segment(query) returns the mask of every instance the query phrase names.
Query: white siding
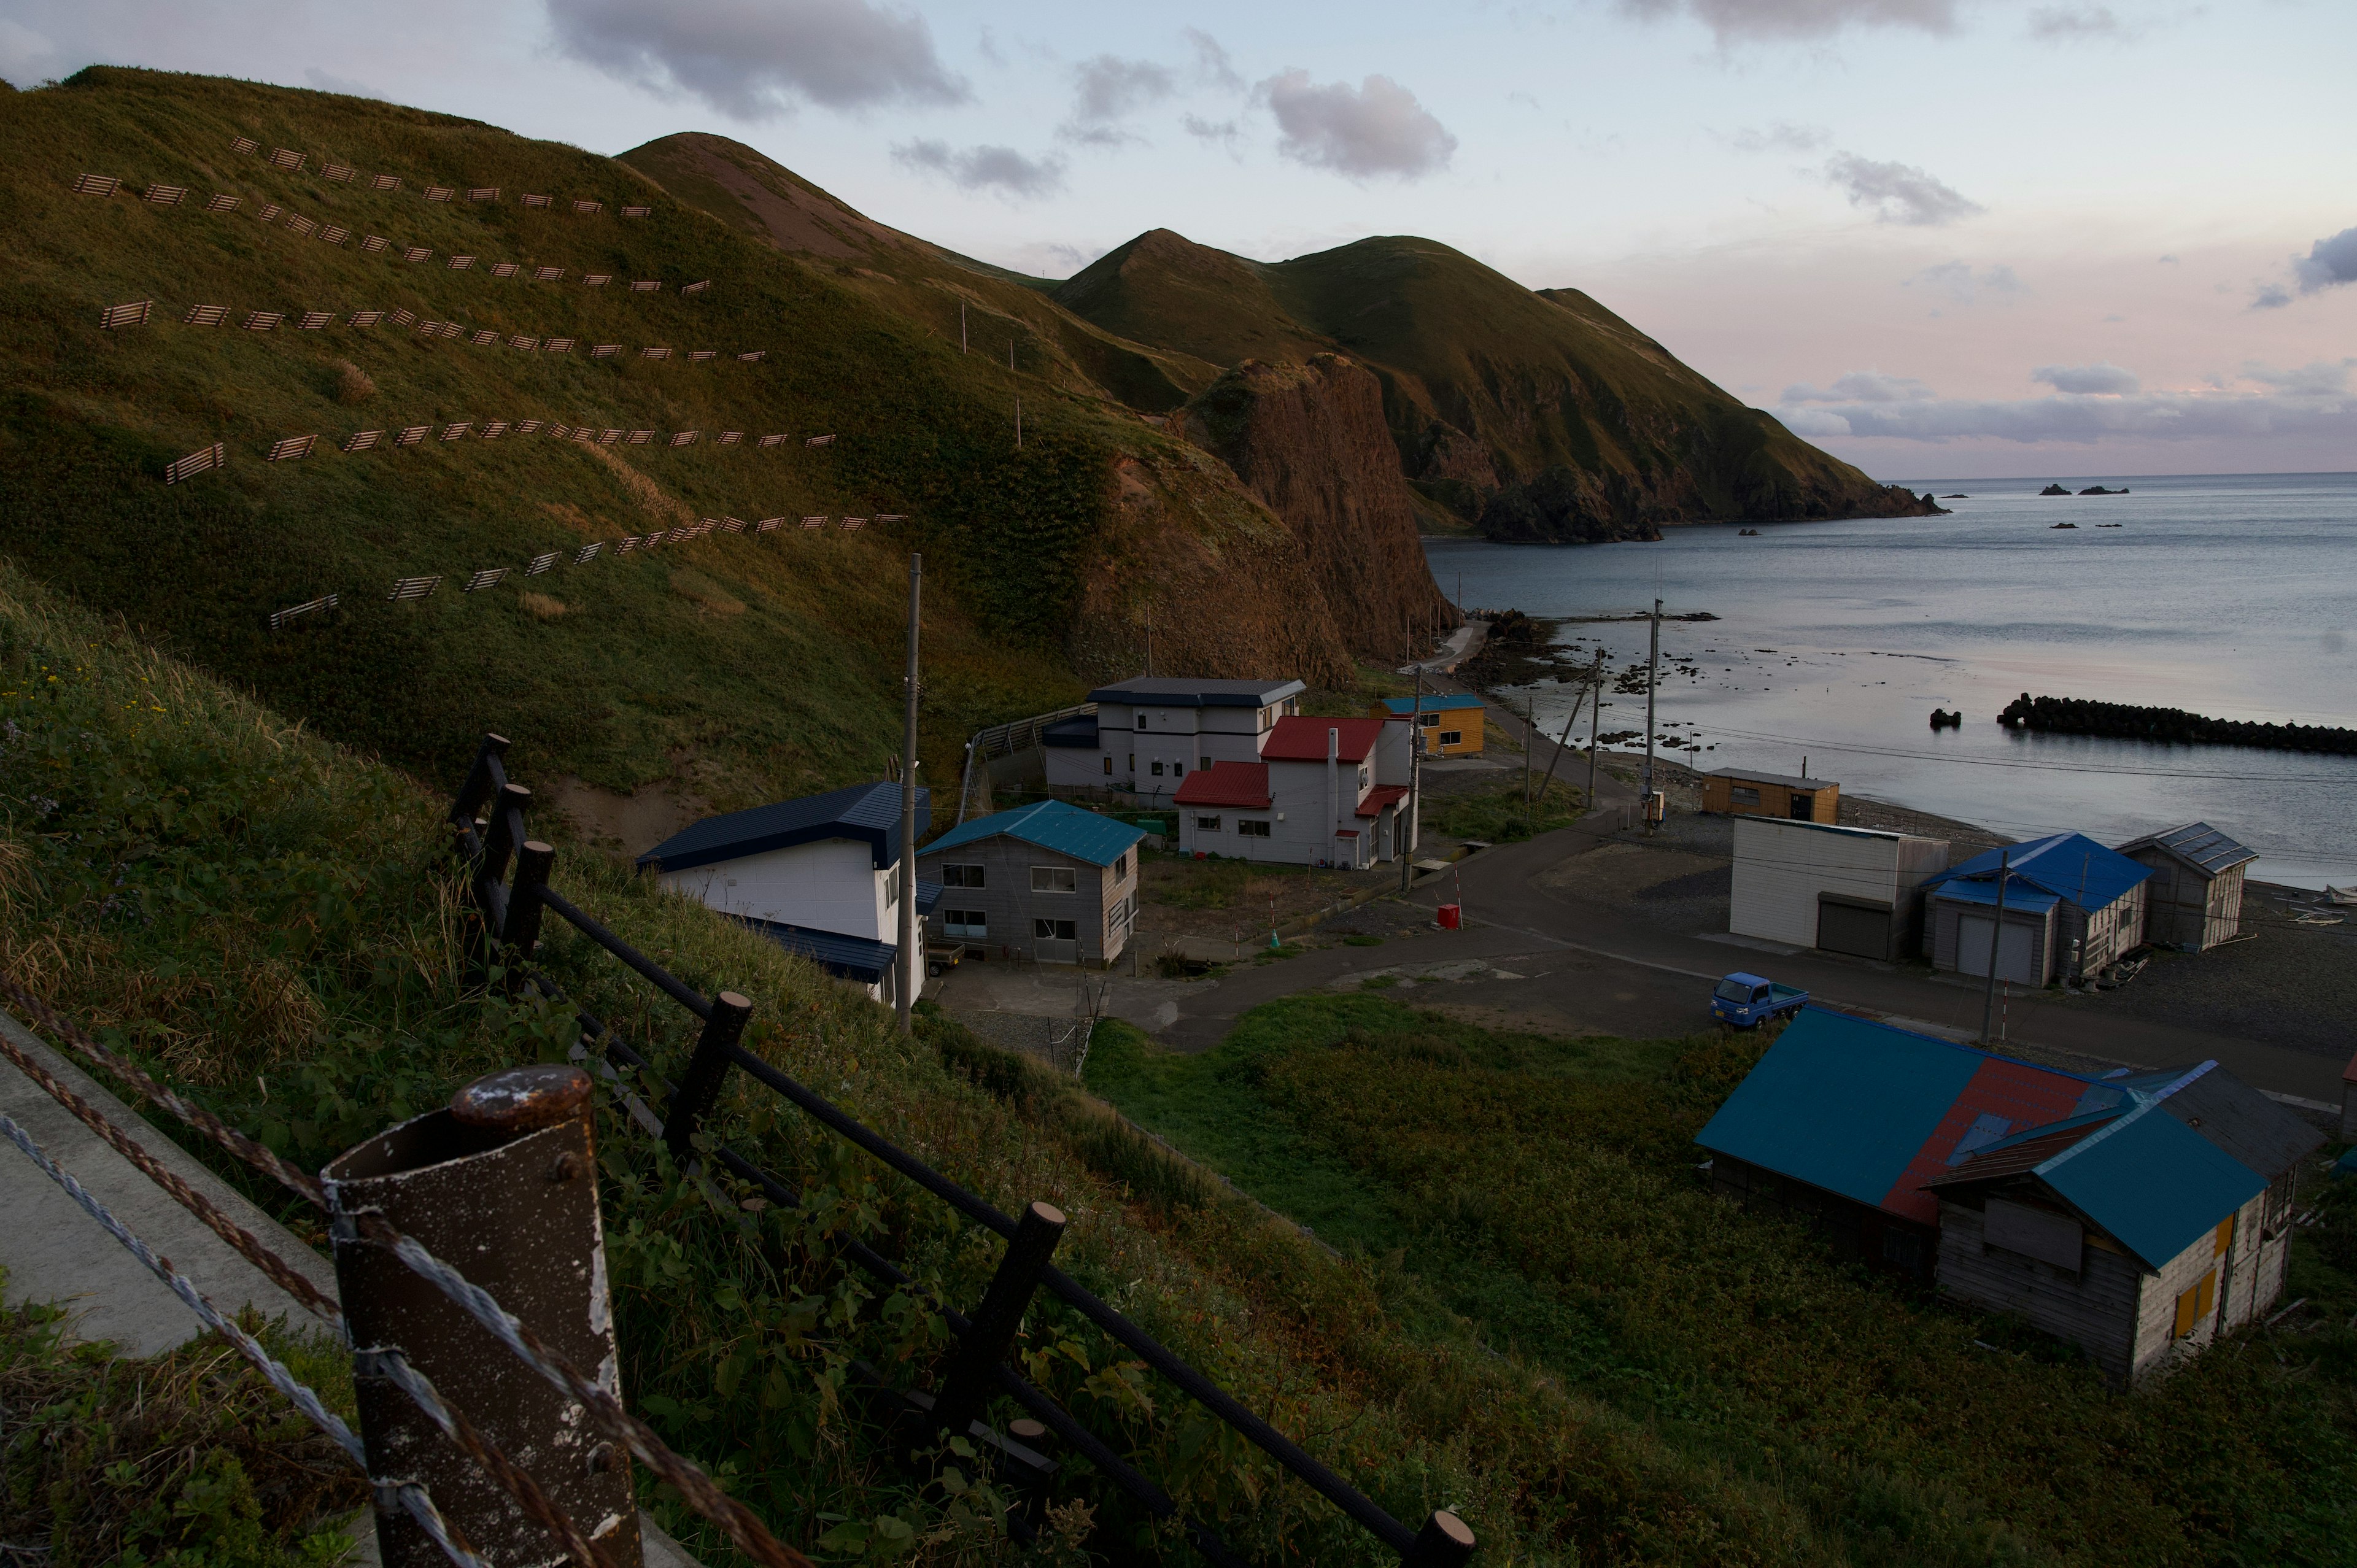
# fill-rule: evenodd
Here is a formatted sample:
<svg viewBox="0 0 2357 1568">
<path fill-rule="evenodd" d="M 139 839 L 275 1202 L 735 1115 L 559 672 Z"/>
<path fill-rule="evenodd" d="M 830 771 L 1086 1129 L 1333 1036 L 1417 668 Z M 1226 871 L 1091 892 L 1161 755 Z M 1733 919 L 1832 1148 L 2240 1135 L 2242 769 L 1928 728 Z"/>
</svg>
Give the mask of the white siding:
<svg viewBox="0 0 2357 1568">
<path fill-rule="evenodd" d="M 874 869 L 872 852 L 865 843 L 829 839 L 661 875 L 663 886 L 689 893 L 716 911 L 889 942 L 897 942 L 897 906 L 890 874 Z"/>
<path fill-rule="evenodd" d="M 1807 947 L 1817 942 L 1819 904 L 1822 894 L 1862 900 L 1888 907 L 1903 922 L 1906 904 L 1921 877 L 1945 866 L 1945 843 L 1866 830 L 1833 828 L 1765 817 L 1735 818 L 1730 929 L 1733 933 Z"/>
</svg>

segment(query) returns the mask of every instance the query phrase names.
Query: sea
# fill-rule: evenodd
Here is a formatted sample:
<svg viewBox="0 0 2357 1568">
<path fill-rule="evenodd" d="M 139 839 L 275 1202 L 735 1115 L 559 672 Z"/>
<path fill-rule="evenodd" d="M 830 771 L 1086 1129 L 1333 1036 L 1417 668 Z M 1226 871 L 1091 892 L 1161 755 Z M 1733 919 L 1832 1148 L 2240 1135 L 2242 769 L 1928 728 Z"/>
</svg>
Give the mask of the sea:
<svg viewBox="0 0 2357 1568">
<path fill-rule="evenodd" d="M 2018 839 L 2072 829 L 2110 844 L 2199 819 L 2258 851 L 2254 877 L 2300 887 L 2357 884 L 2357 757 L 2012 732 L 1995 722 L 2005 703 L 2022 693 L 2168 707 L 2226 718 L 2357 727 L 2357 473 L 2287 475 L 2038 477 L 1900 481 L 1939 495 L 1953 516 L 1761 525 L 1752 538 L 1730 525 L 1677 526 L 1661 542 L 1537 547 L 1438 538 L 1425 542 L 1437 583 L 1459 605 L 1562 618 L 1557 643 L 1620 670 L 1647 658 L 1648 625 L 1641 618 L 1660 599 L 1663 620 L 1656 734 L 1676 736 L 1676 759 L 1705 769 L 1731 766 L 1835 779 L 1847 791 L 1988 827 Z M 1609 686 L 1600 727 L 1643 742 L 1644 698 Z M 1543 732 L 1559 734 L 1571 717 L 1573 688 L 1543 682 L 1528 693 Z M 1931 729 L 1934 708 L 1963 713 L 1961 728 Z M 2125 495 L 2078 495 L 2096 484 Z M 2040 496 L 2054 482 L 2074 493 Z"/>
</svg>

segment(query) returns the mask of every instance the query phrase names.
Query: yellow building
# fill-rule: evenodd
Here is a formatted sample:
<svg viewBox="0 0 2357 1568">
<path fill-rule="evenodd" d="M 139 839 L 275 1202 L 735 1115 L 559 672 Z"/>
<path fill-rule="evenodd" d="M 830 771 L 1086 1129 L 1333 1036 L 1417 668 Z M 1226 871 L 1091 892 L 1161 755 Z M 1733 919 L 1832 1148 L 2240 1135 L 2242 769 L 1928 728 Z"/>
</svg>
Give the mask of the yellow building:
<svg viewBox="0 0 2357 1568">
<path fill-rule="evenodd" d="M 1414 714 L 1425 740 L 1425 755 L 1438 757 L 1478 757 L 1483 753 L 1484 720 L 1482 703 L 1476 694 L 1462 693 L 1433 693 L 1420 697 L 1384 698 L 1372 712 L 1372 716 L 1405 718 Z"/>
</svg>

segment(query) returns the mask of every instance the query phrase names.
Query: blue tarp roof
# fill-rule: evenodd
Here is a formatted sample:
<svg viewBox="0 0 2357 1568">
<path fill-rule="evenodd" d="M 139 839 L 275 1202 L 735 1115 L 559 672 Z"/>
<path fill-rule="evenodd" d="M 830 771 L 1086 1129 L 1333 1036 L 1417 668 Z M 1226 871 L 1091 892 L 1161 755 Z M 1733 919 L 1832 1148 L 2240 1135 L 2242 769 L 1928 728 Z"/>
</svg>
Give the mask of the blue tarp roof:
<svg viewBox="0 0 2357 1568">
<path fill-rule="evenodd" d="M 2266 1187 L 2266 1180 L 2153 1102 L 2147 1102 L 2040 1165 L 2033 1173 L 2155 1269 L 2170 1261 Z"/>
<path fill-rule="evenodd" d="M 1474 693 L 1438 693 L 1426 694 L 1420 699 L 1414 697 L 1398 697 L 1383 699 L 1384 707 L 1393 714 L 1406 715 L 1417 710 L 1419 703 L 1424 711 L 1452 711 L 1482 706 L 1481 699 Z"/>
<path fill-rule="evenodd" d="M 1984 853 L 1924 880 L 1924 886 L 1943 888 L 1957 881 L 1987 881 L 1993 885 L 2003 855 L 2007 859 L 2012 876 L 2086 909 L 2101 909 L 2154 875 L 2151 869 L 2078 832 L 2064 832 Z M 2009 892 L 2008 907 L 2015 902 Z"/>
<path fill-rule="evenodd" d="M 1988 1057 L 1977 1051 L 1880 1024 L 1805 1006 L 1695 1138 L 1704 1146 L 1870 1205 L 1880 1205 Z"/>
<path fill-rule="evenodd" d="M 1105 867 L 1146 836 L 1144 830 L 1063 802 L 1049 800 L 996 813 L 959 826 L 920 851 L 927 856 L 996 836 L 1007 836 Z"/>
<path fill-rule="evenodd" d="M 2055 895 L 2041 891 L 2020 877 L 2008 877 L 2005 900 L 2007 912 L 2041 913 L 2054 908 L 2061 901 Z M 1953 901 L 1994 907 L 1996 897 L 1996 880 L 1992 876 L 1988 881 L 1956 881 L 1944 884 L 1937 887 L 1937 897 Z"/>
<path fill-rule="evenodd" d="M 877 782 L 716 816 L 693 824 L 639 857 L 638 865 L 671 873 L 741 858 L 802 843 L 839 838 L 868 843 L 876 870 L 897 865 L 901 786 L 889 782 Z M 919 788 L 916 801 L 917 832 L 920 838 L 929 826 L 929 789 Z"/>
</svg>

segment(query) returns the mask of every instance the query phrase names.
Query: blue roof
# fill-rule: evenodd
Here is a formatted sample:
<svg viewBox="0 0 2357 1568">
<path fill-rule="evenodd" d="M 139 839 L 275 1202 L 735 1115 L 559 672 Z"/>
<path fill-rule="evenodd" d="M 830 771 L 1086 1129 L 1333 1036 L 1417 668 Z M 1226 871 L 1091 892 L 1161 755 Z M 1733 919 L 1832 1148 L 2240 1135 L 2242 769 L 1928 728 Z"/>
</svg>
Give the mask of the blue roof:
<svg viewBox="0 0 2357 1568">
<path fill-rule="evenodd" d="M 863 842 L 870 845 L 873 866 L 880 871 L 897 864 L 900 810 L 900 784 L 879 781 L 709 818 L 687 827 L 639 857 L 638 866 L 670 873 L 737 859 L 802 843 L 839 838 Z M 929 790 L 920 787 L 916 795 L 916 830 L 920 838 L 930 825 Z"/>
<path fill-rule="evenodd" d="M 2042 913 L 2056 907 L 2061 901 L 2055 895 L 2041 891 L 2017 877 L 2007 877 L 2005 902 L 2007 912 Z M 1937 897 L 1953 901 L 1994 907 L 1996 897 L 1996 880 L 1992 876 L 1988 881 L 1953 881 L 1941 886 L 1936 890 Z"/>
<path fill-rule="evenodd" d="M 1006 836 L 1099 865 L 1107 867 L 1146 835 L 1144 830 L 1061 801 L 1049 800 L 992 814 L 961 825 L 920 851 L 927 856 L 993 837 Z"/>
<path fill-rule="evenodd" d="M 1880 1205 L 1988 1057 L 1985 1053 L 1877 1023 L 1805 1006 L 1695 1138 L 1703 1146 L 1871 1205 Z"/>
<path fill-rule="evenodd" d="M 1424 694 L 1421 698 L 1409 697 L 1387 698 L 1383 700 L 1384 707 L 1393 714 L 1406 715 L 1418 710 L 1420 704 L 1422 711 L 1450 711 L 1481 706 L 1481 699 L 1475 693 L 1438 693 Z"/>
<path fill-rule="evenodd" d="M 2265 1189 L 2266 1180 L 2170 1114 L 2158 1101 L 2148 1101 L 2036 1166 L 2033 1173 L 2154 1268 L 2165 1264 Z"/>
<path fill-rule="evenodd" d="M 891 971 L 898 952 L 898 944 L 741 916 L 742 922 L 788 950 L 808 958 L 839 977 L 873 984 Z"/>
<path fill-rule="evenodd" d="M 1943 886 L 1959 880 L 1993 882 L 2005 855 L 2012 876 L 2087 910 L 2105 908 L 2152 875 L 2152 869 L 2078 832 L 2064 832 L 1984 853 L 1924 880 L 1925 887 Z M 2015 902 L 2009 892 L 2007 906 Z"/>
</svg>

